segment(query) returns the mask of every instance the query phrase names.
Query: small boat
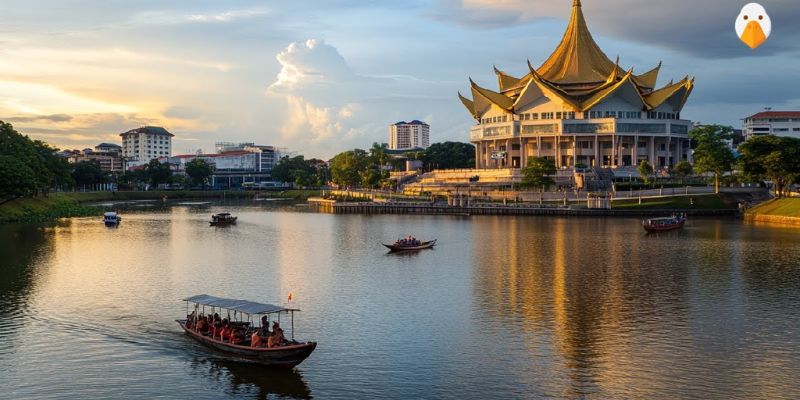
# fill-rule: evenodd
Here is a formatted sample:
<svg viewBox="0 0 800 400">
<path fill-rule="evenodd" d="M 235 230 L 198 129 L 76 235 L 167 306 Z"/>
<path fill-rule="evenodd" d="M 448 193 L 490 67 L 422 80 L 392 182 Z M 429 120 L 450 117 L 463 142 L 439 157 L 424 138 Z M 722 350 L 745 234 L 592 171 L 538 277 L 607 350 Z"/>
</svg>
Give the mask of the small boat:
<svg viewBox="0 0 800 400">
<path fill-rule="evenodd" d="M 436 239 L 428 241 L 413 241 L 409 243 L 399 240 L 393 244 L 380 243 L 384 246 L 390 249 L 391 252 L 408 251 L 413 251 L 427 249 L 432 248 L 436 243 Z"/>
<path fill-rule="evenodd" d="M 236 224 L 237 218 L 236 216 L 233 216 L 229 213 L 220 213 L 212 215 L 212 220 L 210 221 L 210 225 L 215 226 L 219 226 Z"/>
<path fill-rule="evenodd" d="M 106 226 L 118 226 L 120 223 L 122 218 L 115 212 L 105 212 L 104 215 L 103 222 L 104 222 Z"/>
<path fill-rule="evenodd" d="M 187 319 L 175 320 L 186 334 L 203 344 L 225 353 L 230 359 L 248 361 L 274 367 L 291 368 L 301 363 L 315 350 L 317 342 L 299 342 L 294 339 L 294 312 L 301 310 L 286 308 L 270 304 L 252 302 L 245 300 L 222 298 L 206 295 L 197 295 L 185 299 L 189 311 L 189 303 L 193 304 L 193 312 L 187 315 Z M 252 348 L 250 339 L 253 332 L 260 331 L 260 327 L 253 326 L 255 321 L 261 321 L 260 317 L 265 316 L 267 321 L 274 315 L 280 320 L 280 315 L 290 315 L 291 326 L 290 337 L 281 343 L 266 347 L 267 340 L 261 345 Z M 244 339 L 236 343 L 231 343 L 214 336 L 211 330 L 197 330 L 198 324 L 194 323 L 196 315 L 202 317 L 210 307 L 209 315 L 225 310 L 231 325 L 239 327 L 244 333 Z"/>
<path fill-rule="evenodd" d="M 649 219 L 643 221 L 643 226 L 646 231 L 650 233 L 669 231 L 682 228 L 686 221 L 686 214 L 681 213 L 670 217 L 655 218 Z"/>
</svg>

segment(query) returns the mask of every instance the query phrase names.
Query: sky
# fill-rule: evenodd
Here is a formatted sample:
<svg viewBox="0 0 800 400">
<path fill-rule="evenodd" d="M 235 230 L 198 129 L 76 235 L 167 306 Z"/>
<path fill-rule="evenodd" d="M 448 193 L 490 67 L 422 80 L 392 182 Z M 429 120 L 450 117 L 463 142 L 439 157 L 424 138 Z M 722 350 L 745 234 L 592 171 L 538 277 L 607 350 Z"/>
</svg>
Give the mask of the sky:
<svg viewBox="0 0 800 400">
<path fill-rule="evenodd" d="M 66 150 L 92 147 L 101 142 L 120 142 L 119 133 L 144 125 L 163 126 L 175 134 L 172 153 L 211 152 L 215 141 L 251 142 L 283 148 L 311 157 L 327 159 L 343 150 L 370 147 L 373 142 L 387 142 L 388 125 L 397 121 L 419 119 L 431 124 L 431 141 L 467 141 L 472 119 L 457 98 L 458 91 L 469 94 L 469 77 L 486 88 L 497 89 L 493 66 L 518 77 L 527 73 L 526 60 L 538 67 L 556 47 L 564 31 L 573 0 L 360 0 L 182 1 L 124 0 L 1 0 L 0 15 L 0 120 L 12 123 L 18 131 Z M 800 4 L 795 0 L 761 0 L 773 23 L 770 39 L 755 51 L 743 45 L 734 32 L 734 21 L 745 1 L 717 0 L 582 0 L 585 17 L 596 41 L 611 59 L 620 58 L 621 66 L 642 73 L 663 62 L 658 86 L 688 75 L 696 77 L 694 91 L 681 116 L 699 122 L 741 126 L 741 119 L 766 108 L 800 110 Z"/>
</svg>

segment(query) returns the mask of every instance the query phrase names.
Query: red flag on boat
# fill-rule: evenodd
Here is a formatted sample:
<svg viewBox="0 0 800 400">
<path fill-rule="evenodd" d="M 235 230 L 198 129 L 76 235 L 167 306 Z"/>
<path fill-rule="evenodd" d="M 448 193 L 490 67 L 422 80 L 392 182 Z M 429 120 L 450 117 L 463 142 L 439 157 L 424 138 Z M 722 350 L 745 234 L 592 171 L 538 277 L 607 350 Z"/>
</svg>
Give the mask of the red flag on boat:
<svg viewBox="0 0 800 400">
<path fill-rule="evenodd" d="M 292 299 L 293 297 L 291 291 L 288 295 L 288 300 L 289 302 L 293 300 Z"/>
</svg>

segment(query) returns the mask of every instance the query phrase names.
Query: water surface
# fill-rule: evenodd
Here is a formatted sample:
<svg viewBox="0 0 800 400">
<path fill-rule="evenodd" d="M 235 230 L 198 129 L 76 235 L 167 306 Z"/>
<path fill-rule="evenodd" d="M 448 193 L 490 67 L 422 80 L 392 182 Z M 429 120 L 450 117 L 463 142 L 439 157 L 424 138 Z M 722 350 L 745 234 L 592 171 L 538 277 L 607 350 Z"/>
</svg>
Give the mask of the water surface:
<svg viewBox="0 0 800 400">
<path fill-rule="evenodd" d="M 107 228 L 96 218 L 62 220 L 53 226 L 0 226 L 0 327 L 0 392 L 12 399 L 79 398 L 526 398 L 800 398 L 800 267 L 798 229 L 749 225 L 733 220 L 691 220 L 683 231 L 647 236 L 636 219 L 535 217 L 375 216 L 314 214 L 272 203 L 227 205 L 188 202 L 167 207 L 141 202 L 127 208 L 120 228 Z M 187 313 L 181 298 L 201 293 L 285 304 L 290 291 L 294 297 L 296 338 L 319 341 L 318 349 L 294 371 L 275 371 L 227 360 L 183 335 L 173 320 Z M 389 254 L 378 244 L 411 233 L 422 239 L 439 238 L 436 250 L 402 255 Z M 207 225 L 212 212 L 231 211 L 240 218 L 237 226 L 216 228 Z"/>
</svg>

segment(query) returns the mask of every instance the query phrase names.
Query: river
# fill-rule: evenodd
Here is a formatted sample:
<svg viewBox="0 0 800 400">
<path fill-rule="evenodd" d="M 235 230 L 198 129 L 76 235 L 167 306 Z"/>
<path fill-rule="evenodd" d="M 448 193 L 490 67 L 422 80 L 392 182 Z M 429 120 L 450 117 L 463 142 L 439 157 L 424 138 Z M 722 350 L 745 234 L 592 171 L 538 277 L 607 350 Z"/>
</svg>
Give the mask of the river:
<svg viewBox="0 0 800 400">
<path fill-rule="evenodd" d="M 682 231 L 647 236 L 636 219 L 541 217 L 489 217 L 316 214 L 295 206 L 272 203 L 135 203 L 124 206 L 121 226 L 107 229 L 98 218 L 75 218 L 48 225 L 0 225 L 0 394 L 10 399 L 87 398 L 151 399 L 156 398 L 371 398 L 800 398 L 800 229 L 750 225 L 731 219 L 692 219 Z M 186 315 L 185 296 L 202 293 L 282 304 L 292 292 L 297 339 L 318 341 L 317 350 L 293 371 L 273 371 L 259 366 L 228 361 L 184 335 L 173 320 Z M 436 249 L 409 254 L 388 254 L 380 244 L 408 234 L 439 240 Z M 240 218 L 236 227 L 209 227 L 210 214 L 228 210 Z"/>
</svg>

